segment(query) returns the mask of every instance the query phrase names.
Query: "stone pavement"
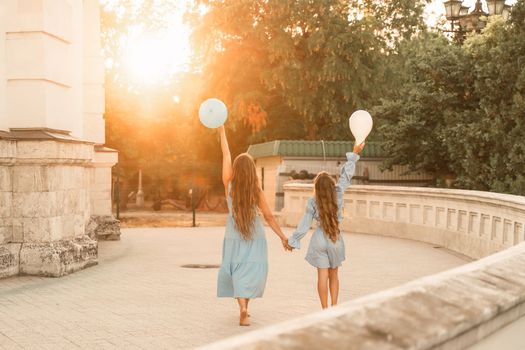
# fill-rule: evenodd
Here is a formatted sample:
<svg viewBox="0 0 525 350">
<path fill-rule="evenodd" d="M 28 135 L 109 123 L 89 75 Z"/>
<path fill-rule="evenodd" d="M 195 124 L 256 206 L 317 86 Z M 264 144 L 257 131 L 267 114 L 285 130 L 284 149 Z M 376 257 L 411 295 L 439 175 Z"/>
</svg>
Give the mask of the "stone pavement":
<svg viewBox="0 0 525 350">
<path fill-rule="evenodd" d="M 162 349 L 191 348 L 230 336 L 294 318 L 319 309 L 316 291 L 316 272 L 304 260 L 305 249 L 291 253 L 284 253 L 276 237 L 268 230 L 270 269 L 265 297 L 251 302 L 252 327 L 238 327 L 238 310 L 235 300 L 215 298 L 217 269 L 197 269 L 181 268 L 185 264 L 220 264 L 223 228 L 201 228 L 124 229 L 121 241 L 99 242 L 99 265 L 59 279 L 32 277 L 19 277 L 0 280 L 0 349 L 116 349 Z M 369 235 L 346 234 L 347 260 L 340 272 L 341 285 L 340 298 L 342 302 L 466 263 L 466 259 L 424 243 Z"/>
</svg>

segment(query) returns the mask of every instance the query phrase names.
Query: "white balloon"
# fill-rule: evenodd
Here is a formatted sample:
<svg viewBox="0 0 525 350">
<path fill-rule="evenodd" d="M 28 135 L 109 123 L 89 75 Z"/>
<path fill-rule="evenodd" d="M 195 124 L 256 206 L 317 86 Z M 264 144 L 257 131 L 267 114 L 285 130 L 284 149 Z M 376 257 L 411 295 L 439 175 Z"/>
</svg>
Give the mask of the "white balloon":
<svg viewBox="0 0 525 350">
<path fill-rule="evenodd" d="M 351 115 L 349 119 L 349 125 L 351 132 L 356 140 L 356 144 L 360 144 L 365 141 L 365 140 L 370 133 L 372 129 L 373 125 L 373 121 L 371 115 L 366 111 L 362 110 L 358 110 Z"/>
<path fill-rule="evenodd" d="M 209 128 L 217 128 L 224 124 L 227 118 L 228 111 L 226 105 L 220 100 L 216 98 L 211 98 L 204 101 L 201 105 L 199 109 L 199 119 L 203 125 Z"/>
</svg>

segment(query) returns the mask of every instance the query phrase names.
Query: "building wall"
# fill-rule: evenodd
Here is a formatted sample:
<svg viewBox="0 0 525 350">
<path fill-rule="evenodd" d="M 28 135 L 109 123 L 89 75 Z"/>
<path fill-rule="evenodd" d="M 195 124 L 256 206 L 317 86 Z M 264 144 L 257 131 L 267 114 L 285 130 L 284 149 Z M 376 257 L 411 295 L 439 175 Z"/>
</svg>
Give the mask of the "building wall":
<svg viewBox="0 0 525 350">
<path fill-rule="evenodd" d="M 98 0 L 1 0 L 0 5 L 0 14 L 4 20 L 0 21 L 0 81 L 6 85 L 0 85 L 0 130 L 6 130 L 10 128 L 46 128 L 69 131 L 74 137 L 99 144 L 104 144 L 104 66 L 101 54 L 100 33 L 100 6 Z"/>
<path fill-rule="evenodd" d="M 7 92 L 6 87 L 7 82 L 6 73 L 6 39 L 5 41 L 6 34 L 7 12 L 7 4 L 5 1 L 1 1 L 0 4 L 0 131 L 7 131 L 8 129 L 7 108 L 6 104 L 7 100 L 6 95 Z"/>
<path fill-rule="evenodd" d="M 99 0 L 84 0 L 84 11 L 83 20 L 84 38 L 83 42 L 84 46 L 83 59 L 83 111 L 84 139 L 91 141 L 97 144 L 104 144 L 105 140 L 105 126 L 103 114 L 105 109 L 104 86 L 104 61 L 101 53 L 100 32 L 100 7 Z"/>
<path fill-rule="evenodd" d="M 82 124 L 84 132 L 83 139 L 96 144 L 90 177 L 90 195 L 91 201 L 90 208 L 92 215 L 110 217 L 112 213 L 111 192 L 111 168 L 118 161 L 116 152 L 99 146 L 105 144 L 105 123 L 103 115 L 105 110 L 104 83 L 104 62 L 101 54 L 100 31 L 100 7 L 99 0 L 84 0 L 83 17 L 83 83 L 82 87 L 83 97 Z"/>
<path fill-rule="evenodd" d="M 100 10 L 98 0 L 1 0 L 0 5 L 0 130 L 9 131 L 0 135 L 0 277 L 22 274 L 50 276 L 61 276 L 97 263 L 97 244 L 94 238 L 118 239 L 120 233 L 118 225 L 111 212 L 111 168 L 117 161 L 117 152 L 104 147 L 104 67 L 100 52 Z"/>
<path fill-rule="evenodd" d="M 83 2 L 70 0 L 4 0 L 7 11 L 6 59 L 7 75 L 7 111 L 9 128 L 47 128 L 70 131 L 73 136 L 83 139 L 82 106 L 82 86 Z"/>
<path fill-rule="evenodd" d="M 279 200 L 276 198 L 276 194 L 278 182 L 278 168 L 281 163 L 281 157 L 276 156 L 272 157 L 261 158 L 256 160 L 256 165 L 257 173 L 259 178 L 270 209 L 276 210 L 276 202 Z M 264 170 L 264 183 L 263 180 L 263 168 Z"/>
</svg>

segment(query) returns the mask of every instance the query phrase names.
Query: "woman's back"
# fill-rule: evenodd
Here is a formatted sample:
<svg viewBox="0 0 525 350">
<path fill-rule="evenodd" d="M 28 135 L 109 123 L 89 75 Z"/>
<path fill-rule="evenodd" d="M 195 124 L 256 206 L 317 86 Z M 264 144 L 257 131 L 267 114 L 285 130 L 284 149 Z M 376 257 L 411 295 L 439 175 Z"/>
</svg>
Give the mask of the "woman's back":
<svg viewBox="0 0 525 350">
<path fill-rule="evenodd" d="M 226 231 L 226 237 L 246 240 L 238 229 L 234 218 L 233 209 L 233 200 L 231 194 L 231 186 L 229 186 L 227 197 L 226 197 L 228 209 L 228 213 Z M 253 229 L 251 233 L 251 239 L 265 239 L 264 228 L 261 218 L 258 214 L 258 209 L 259 208 L 255 207 L 256 213 L 252 223 Z"/>
</svg>

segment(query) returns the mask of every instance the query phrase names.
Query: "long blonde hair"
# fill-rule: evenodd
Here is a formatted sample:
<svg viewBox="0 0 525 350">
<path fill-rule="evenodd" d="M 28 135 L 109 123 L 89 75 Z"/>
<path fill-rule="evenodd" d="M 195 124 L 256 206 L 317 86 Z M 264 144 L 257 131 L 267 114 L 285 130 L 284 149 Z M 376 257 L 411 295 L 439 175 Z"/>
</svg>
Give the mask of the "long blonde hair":
<svg viewBox="0 0 525 350">
<path fill-rule="evenodd" d="M 321 172 L 316 177 L 314 181 L 315 187 L 315 196 L 316 202 L 319 212 L 320 223 L 324 232 L 334 244 L 338 240 L 340 232 L 339 226 L 337 201 L 335 185 L 334 179 L 326 172 Z"/>
<path fill-rule="evenodd" d="M 243 153 L 236 157 L 233 163 L 233 172 L 231 182 L 232 213 L 236 228 L 240 233 L 244 239 L 248 240 L 252 238 L 259 200 L 259 187 L 255 164 L 252 157 L 248 153 Z"/>
</svg>

